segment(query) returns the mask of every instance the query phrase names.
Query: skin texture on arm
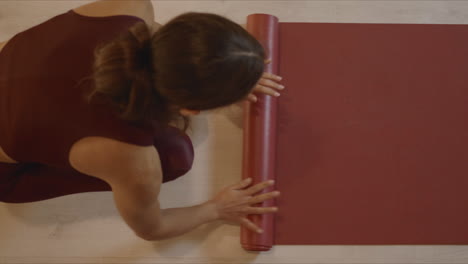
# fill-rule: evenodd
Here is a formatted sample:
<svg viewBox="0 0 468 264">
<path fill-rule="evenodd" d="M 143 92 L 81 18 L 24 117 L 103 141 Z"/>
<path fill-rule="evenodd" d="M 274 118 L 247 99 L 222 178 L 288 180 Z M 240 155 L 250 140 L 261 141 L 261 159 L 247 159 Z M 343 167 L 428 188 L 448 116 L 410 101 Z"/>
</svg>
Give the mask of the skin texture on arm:
<svg viewBox="0 0 468 264">
<path fill-rule="evenodd" d="M 116 206 L 123 219 L 136 234 L 141 237 L 147 237 L 151 234 L 155 233 L 158 228 L 160 220 L 160 211 L 159 207 L 158 196 L 162 179 L 162 174 L 157 150 L 153 146 L 143 147 L 125 143 L 112 139 L 100 137 L 86 137 L 74 143 L 70 151 L 69 157 L 70 163 L 75 169 L 81 172 L 105 181 L 111 186 Z"/>
<path fill-rule="evenodd" d="M 134 172 L 128 171 L 127 177 L 116 177 L 110 183 L 112 187 L 116 205 L 125 222 L 133 229 L 138 236 L 146 240 L 151 241 L 165 239 L 181 235 L 203 224 L 217 219 L 215 208 L 212 204 L 206 203 L 188 207 L 161 209 L 159 204 L 158 197 L 162 180 L 162 174 L 157 151 L 153 148 L 154 152 L 149 150 L 147 157 L 154 162 L 158 166 L 147 166 L 145 169 L 133 168 Z M 135 175 L 138 180 L 128 180 Z"/>
<path fill-rule="evenodd" d="M 111 185 L 116 206 L 123 219 L 134 232 L 138 236 L 146 240 L 158 240 L 177 236 L 187 232 L 200 225 L 217 219 L 216 209 L 210 202 L 188 207 L 165 209 L 161 210 L 158 198 L 162 181 L 162 171 L 158 153 L 154 146 L 144 147 L 129 144 L 111 139 L 98 137 L 88 137 L 75 142 L 70 152 L 70 163 L 74 168 L 83 173 L 102 179 Z"/>
<path fill-rule="evenodd" d="M 113 191 L 115 203 L 121 215 L 125 221 L 134 231 L 138 236 L 146 240 L 151 241 L 166 239 L 181 235 L 205 223 L 213 221 L 217 219 L 216 209 L 211 203 L 204 203 L 188 207 L 161 209 L 157 198 L 159 193 L 161 182 L 161 174 L 156 171 L 147 171 L 148 175 L 156 175 L 155 180 L 151 180 L 147 182 L 141 182 L 115 181 L 111 184 Z"/>
</svg>

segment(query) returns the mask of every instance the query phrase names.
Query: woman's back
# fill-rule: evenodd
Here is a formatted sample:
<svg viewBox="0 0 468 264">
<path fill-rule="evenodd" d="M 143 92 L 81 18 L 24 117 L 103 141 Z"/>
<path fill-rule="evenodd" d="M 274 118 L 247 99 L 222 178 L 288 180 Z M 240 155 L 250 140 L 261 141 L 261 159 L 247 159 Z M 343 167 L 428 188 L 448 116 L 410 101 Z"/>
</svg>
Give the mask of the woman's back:
<svg viewBox="0 0 468 264">
<path fill-rule="evenodd" d="M 92 174 L 92 171 L 97 171 L 100 167 L 107 168 L 109 172 L 122 170 L 122 164 L 119 165 L 112 161 L 111 155 L 117 151 L 127 153 L 140 158 L 153 160 L 156 158 L 151 150 L 151 146 L 147 147 L 139 147 L 134 145 L 121 142 L 107 138 L 99 137 L 88 137 L 80 140 L 71 147 L 69 157 L 71 164 L 75 169 Z M 125 15 L 138 17 L 144 20 L 150 29 L 152 35 L 160 25 L 154 21 L 154 13 L 153 6 L 150 1 L 140 1 L 129 4 L 131 2 L 118 2 L 100 1 L 91 3 L 70 10 L 80 16 L 90 19 L 94 18 L 98 19 L 113 16 Z M 94 159 L 89 159 L 89 152 L 92 148 L 99 157 L 94 156 Z M 157 160 L 155 162 L 159 163 L 161 161 Z"/>
<path fill-rule="evenodd" d="M 21 163 L 8 165 L 0 160 L 0 201 L 11 202 L 27 202 L 44 200 L 68 194 L 93 191 L 109 191 L 111 182 L 119 175 L 119 180 L 131 185 L 137 178 L 135 174 L 139 171 L 161 171 L 163 175 L 153 175 L 153 181 L 162 176 L 162 182 L 171 181 L 183 175 L 191 168 L 193 160 L 193 148 L 187 135 L 175 128 L 156 125 L 133 125 L 118 118 L 102 100 L 92 105 L 87 104 L 84 95 L 93 88 L 91 80 L 85 80 L 91 75 L 94 56 L 93 51 L 98 44 L 113 39 L 121 33 L 137 23 L 152 19 L 146 19 L 130 14 L 112 14 L 102 17 L 88 17 L 71 10 L 17 34 L 9 40 L 0 54 L 0 145 L 5 151 L 3 160 L 7 154 Z M 35 47 L 28 44 L 35 43 Z"/>
<path fill-rule="evenodd" d="M 97 44 L 112 38 L 133 24 L 144 20 L 135 16 L 87 17 L 70 10 L 69 12 L 59 15 L 16 35 L 9 41 L 0 54 L 0 91 L 2 95 L 0 105 L 0 145 L 11 158 L 20 162 L 34 162 L 52 165 L 59 167 L 68 166 L 68 153 L 72 145 L 86 136 L 94 136 L 107 137 L 134 144 L 146 146 L 153 145 L 149 128 L 130 126 L 114 117 L 107 107 L 91 106 L 85 103 L 84 96 L 91 88 L 91 82 L 82 80 L 91 74 L 91 67 L 93 60 L 93 50 Z M 34 46 L 28 45 L 35 42 Z"/>
<path fill-rule="evenodd" d="M 76 79 L 89 73 L 90 58 L 91 50 L 99 40 L 105 39 L 105 34 L 112 36 L 131 24 L 142 20 L 151 25 L 153 18 L 153 9 L 150 1 L 136 1 L 132 2 L 120 1 L 99 1 L 78 7 L 64 14 L 55 17 L 18 34 L 13 37 L 15 43 L 8 45 L 11 40 L 0 44 L 0 53 L 5 45 L 9 50 L 3 53 L 15 54 L 14 58 L 4 58 L 3 65 L 9 67 L 2 72 L 4 86 L 1 90 L 4 100 L 25 102 L 16 106 L 3 111 L 11 117 L 3 117 L 4 120 L 16 122 L 16 131 L 8 134 L 8 127 L 3 124 L 0 134 L 0 146 L 8 145 L 3 149 L 0 147 L 0 162 L 15 162 L 12 157 L 17 153 L 7 155 L 5 149 L 11 150 L 12 145 L 18 146 L 22 141 L 25 149 L 27 146 L 33 155 L 44 155 L 39 152 L 34 153 L 33 144 L 21 137 L 21 131 L 41 131 L 41 128 L 50 127 L 49 131 L 54 134 L 53 127 L 43 123 L 45 119 L 49 124 L 67 124 L 59 121 L 54 113 L 58 111 L 66 115 L 68 119 L 78 119 L 69 115 L 73 112 L 83 114 L 83 111 L 78 111 L 77 104 L 73 104 L 76 100 L 68 101 L 63 105 L 57 104 L 57 98 L 67 98 L 79 97 L 68 88 Z M 23 75 L 17 78 L 22 80 L 23 84 L 28 86 L 28 90 L 15 88 L 17 93 L 7 90 L 12 88 L 8 88 L 6 78 L 18 72 Z M 23 47 L 19 35 L 27 33 L 27 37 L 23 38 L 23 42 L 37 43 L 33 49 Z M 41 113 L 48 118 L 41 120 L 40 128 L 36 129 L 31 121 L 39 117 Z M 63 89 L 55 89 L 56 96 L 41 97 L 40 95 L 46 93 L 51 94 L 50 88 L 58 87 L 63 86 Z M 57 30 L 53 33 L 56 43 L 47 35 L 53 29 Z M 21 105 L 27 105 L 30 111 L 21 110 Z M 18 53 L 29 59 L 23 61 Z M 26 158 L 15 157 L 19 160 L 31 160 Z M 22 124 L 28 127 L 24 129 L 18 128 Z M 63 83 L 45 84 L 49 81 Z M 98 39 L 91 40 L 89 39 L 101 35 Z M 115 23 L 112 27 L 104 24 Z M 72 62 L 66 66 L 64 61 Z M 36 37 L 39 41 L 30 41 Z M 93 29 L 100 34 L 93 34 Z M 8 143 L 3 143 L 7 140 L 4 137 L 8 137 Z M 62 25 L 57 29 L 58 22 Z M 67 108 L 73 110 L 67 113 Z M 41 81 L 37 78 L 44 77 Z M 127 147 L 122 143 L 123 148 Z M 65 26 L 69 26 L 68 31 Z M 66 70 L 71 68 L 71 72 Z M 32 85 L 33 81 L 37 85 Z M 4 107 L 8 106 L 4 102 Z M 25 79 L 29 79 L 29 83 Z M 14 82 L 11 86 L 15 86 Z"/>
</svg>

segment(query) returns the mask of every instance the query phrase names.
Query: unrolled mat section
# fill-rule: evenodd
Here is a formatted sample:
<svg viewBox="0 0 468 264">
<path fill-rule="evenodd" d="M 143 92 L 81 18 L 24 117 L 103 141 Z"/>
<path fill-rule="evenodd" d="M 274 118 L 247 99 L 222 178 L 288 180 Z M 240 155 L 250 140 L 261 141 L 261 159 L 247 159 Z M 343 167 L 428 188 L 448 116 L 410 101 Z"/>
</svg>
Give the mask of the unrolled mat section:
<svg viewBox="0 0 468 264">
<path fill-rule="evenodd" d="M 248 216 L 266 231 L 261 235 L 241 228 L 241 245 L 248 250 L 268 250 L 274 245 L 323 244 L 375 245 L 394 244 L 468 244 L 468 112 L 468 25 L 321 23 L 279 23 L 276 17 L 266 14 L 252 14 L 247 17 L 247 30 L 262 43 L 272 61 L 265 70 L 280 75 L 286 88 L 278 98 L 260 94 L 258 102 L 245 104 L 243 170 L 243 177 L 253 177 L 255 183 L 268 179 L 276 179 L 276 188 L 283 193 L 276 201 L 264 202 L 262 206 L 278 205 L 280 209 L 276 215 Z"/>
</svg>

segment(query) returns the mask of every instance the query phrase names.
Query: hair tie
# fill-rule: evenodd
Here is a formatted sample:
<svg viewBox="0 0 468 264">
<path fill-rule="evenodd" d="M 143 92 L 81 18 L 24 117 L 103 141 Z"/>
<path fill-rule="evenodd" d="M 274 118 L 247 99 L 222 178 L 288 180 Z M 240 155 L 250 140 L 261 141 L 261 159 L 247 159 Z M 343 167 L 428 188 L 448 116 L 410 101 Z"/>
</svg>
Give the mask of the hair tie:
<svg viewBox="0 0 468 264">
<path fill-rule="evenodd" d="M 137 60 L 136 64 L 138 65 L 138 68 L 150 71 L 153 68 L 152 63 L 152 55 L 151 44 L 149 40 L 147 40 L 140 44 L 142 45 L 137 50 L 135 58 Z"/>
</svg>

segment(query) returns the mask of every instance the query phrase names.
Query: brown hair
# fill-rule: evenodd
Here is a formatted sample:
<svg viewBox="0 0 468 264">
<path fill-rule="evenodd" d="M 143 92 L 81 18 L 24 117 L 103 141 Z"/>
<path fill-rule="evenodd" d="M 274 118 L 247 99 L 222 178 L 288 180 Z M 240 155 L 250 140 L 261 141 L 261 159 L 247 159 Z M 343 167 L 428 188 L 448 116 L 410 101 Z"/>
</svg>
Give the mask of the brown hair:
<svg viewBox="0 0 468 264">
<path fill-rule="evenodd" d="M 96 48 L 93 69 L 94 89 L 87 99 L 91 99 L 97 95 L 106 97 L 118 109 L 121 118 L 130 121 L 142 123 L 154 121 L 166 124 L 180 116 L 178 109 L 183 108 L 194 110 L 207 110 L 231 104 L 244 99 L 259 80 L 264 70 L 265 53 L 261 44 L 240 25 L 222 16 L 209 13 L 188 12 L 177 16 L 164 25 L 152 36 L 146 23 L 138 22 L 117 38 Z M 186 118 L 184 130 L 189 126 Z"/>
</svg>

